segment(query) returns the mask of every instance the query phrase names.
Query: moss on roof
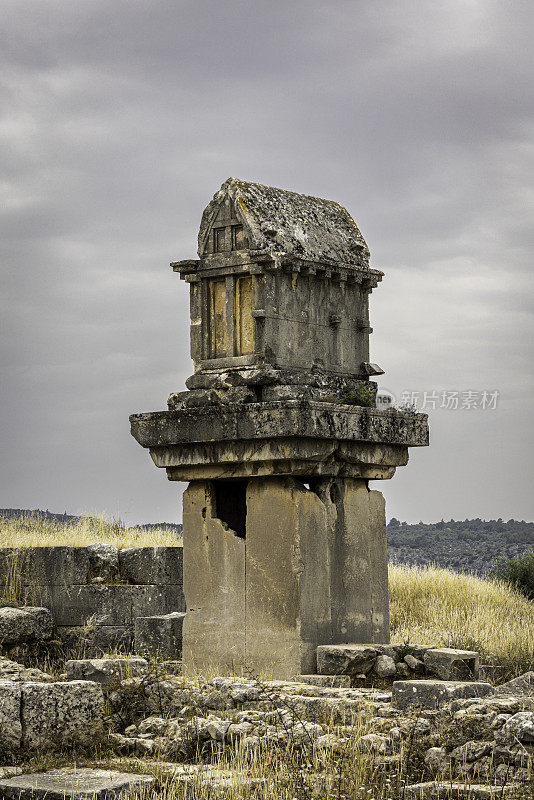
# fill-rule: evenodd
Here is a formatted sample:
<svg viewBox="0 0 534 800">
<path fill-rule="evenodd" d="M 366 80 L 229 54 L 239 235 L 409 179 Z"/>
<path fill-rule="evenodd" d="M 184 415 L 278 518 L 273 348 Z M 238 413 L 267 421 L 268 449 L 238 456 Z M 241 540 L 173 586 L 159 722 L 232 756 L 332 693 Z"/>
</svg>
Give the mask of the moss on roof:
<svg viewBox="0 0 534 800">
<path fill-rule="evenodd" d="M 222 186 L 204 212 L 199 237 L 200 248 L 220 203 L 230 198 L 238 215 L 248 231 L 251 249 L 266 248 L 277 253 L 293 255 L 309 260 L 330 263 L 348 264 L 366 268 L 369 263 L 369 249 L 355 222 L 346 209 L 337 202 L 229 177 Z"/>
</svg>

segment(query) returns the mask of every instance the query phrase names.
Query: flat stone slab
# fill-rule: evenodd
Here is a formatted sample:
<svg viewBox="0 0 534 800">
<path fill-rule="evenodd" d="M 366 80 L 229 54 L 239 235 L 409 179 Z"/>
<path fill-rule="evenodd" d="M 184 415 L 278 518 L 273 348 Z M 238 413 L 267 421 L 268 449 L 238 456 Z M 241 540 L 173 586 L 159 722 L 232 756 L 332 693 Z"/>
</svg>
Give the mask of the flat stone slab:
<svg viewBox="0 0 534 800">
<path fill-rule="evenodd" d="M 133 789 L 148 788 L 155 782 L 151 775 L 124 773 L 102 769 L 84 768 L 64 768 L 43 773 L 33 773 L 0 780 L 0 796 L 8 800 L 34 800 L 41 798 L 48 800 L 76 800 L 84 798 L 95 800 L 104 800 L 117 797 L 121 794 Z"/>
<path fill-rule="evenodd" d="M 435 680 L 415 680 L 411 681 L 394 681 L 392 689 L 392 704 L 398 708 L 403 709 L 415 706 L 427 709 L 436 709 L 453 700 L 460 698 L 483 697 L 494 694 L 494 688 L 490 683 L 480 682 L 446 681 Z"/>
<path fill-rule="evenodd" d="M 323 687 L 336 688 L 350 688 L 351 683 L 349 675 L 333 675 L 311 674 L 306 675 L 300 675 L 296 676 L 296 682 Z"/>
<path fill-rule="evenodd" d="M 425 652 L 423 658 L 424 664 L 427 671 L 435 675 L 443 680 L 477 680 L 479 676 L 479 654 L 474 651 L 467 651 L 449 648 L 433 648 Z"/>
<path fill-rule="evenodd" d="M 427 782 L 406 786 L 404 794 L 405 800 L 495 800 L 499 798 L 506 797 L 517 790 L 517 786 L 507 785 L 492 786 L 479 784 L 455 783 L 441 783 Z"/>
<path fill-rule="evenodd" d="M 126 657 L 107 657 L 90 659 L 68 660 L 65 665 L 65 671 L 69 680 L 88 680 L 104 685 L 112 684 L 123 679 L 145 675 L 148 671 L 148 663 L 144 658 L 137 656 L 130 656 Z"/>
</svg>

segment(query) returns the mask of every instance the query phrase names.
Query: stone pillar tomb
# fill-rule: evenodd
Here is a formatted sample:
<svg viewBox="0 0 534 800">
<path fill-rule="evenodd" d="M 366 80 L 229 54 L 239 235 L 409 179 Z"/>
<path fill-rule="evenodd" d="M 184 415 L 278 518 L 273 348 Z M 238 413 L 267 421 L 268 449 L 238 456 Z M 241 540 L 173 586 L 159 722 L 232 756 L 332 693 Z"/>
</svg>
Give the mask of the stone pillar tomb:
<svg viewBox="0 0 534 800">
<path fill-rule="evenodd" d="M 199 259 L 174 262 L 171 267 L 190 285 L 191 349 L 195 372 L 186 382 L 187 390 L 170 394 L 167 411 L 131 415 L 131 433 L 172 480 L 189 482 L 183 498 L 184 588 L 187 609 L 183 632 L 184 666 L 223 671 L 246 669 L 284 679 L 315 671 L 318 644 L 389 642 L 389 622 L 385 515 L 383 494 L 369 488 L 369 480 L 387 480 L 408 461 L 408 447 L 428 445 L 427 415 L 373 407 L 377 384 L 369 379 L 383 371 L 369 360 L 369 296 L 383 275 L 369 266 L 369 249 L 353 219 L 339 203 L 229 178 L 204 211 L 199 234 Z"/>
</svg>

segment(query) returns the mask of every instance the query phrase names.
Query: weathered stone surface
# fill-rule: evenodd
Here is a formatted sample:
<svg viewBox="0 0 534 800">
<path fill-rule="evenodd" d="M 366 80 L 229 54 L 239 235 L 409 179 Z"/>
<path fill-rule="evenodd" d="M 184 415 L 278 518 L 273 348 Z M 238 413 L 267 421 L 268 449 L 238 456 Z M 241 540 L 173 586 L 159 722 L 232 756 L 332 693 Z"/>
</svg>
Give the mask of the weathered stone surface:
<svg viewBox="0 0 534 800">
<path fill-rule="evenodd" d="M 20 748 L 22 739 L 21 702 L 22 693 L 21 684 L 2 680 L 0 683 L 0 747 L 8 750 Z"/>
<path fill-rule="evenodd" d="M 126 548 L 119 550 L 119 561 L 121 577 L 134 585 L 182 585 L 183 580 L 182 557 L 182 547 L 152 547 Z"/>
<path fill-rule="evenodd" d="M 387 655 L 379 655 L 374 665 L 374 671 L 378 676 L 383 678 L 387 677 L 391 677 L 395 675 L 397 670 L 394 659 Z"/>
<path fill-rule="evenodd" d="M 103 732 L 104 700 L 101 687 L 95 683 L 79 681 L 57 683 L 15 682 L 0 681 L 0 743 L 5 746 L 25 748 L 29 750 L 52 748 L 66 744 L 78 743 L 83 744 L 96 743 Z"/>
<path fill-rule="evenodd" d="M 472 741 L 472 740 L 453 749 L 449 754 L 451 759 L 464 763 L 476 761 L 489 754 L 492 749 L 492 744 L 488 742 Z"/>
<path fill-rule="evenodd" d="M 445 748 L 441 747 L 431 747 L 425 752 L 424 761 L 427 768 L 434 774 L 438 774 L 443 772 L 448 769 L 450 763 Z"/>
<path fill-rule="evenodd" d="M 0 780 L 0 792 L 5 800 L 36 800 L 40 798 L 48 800 L 63 800 L 67 797 L 73 800 L 106 800 L 123 795 L 134 790 L 148 789 L 153 785 L 155 778 L 150 775 L 127 773 L 102 769 L 76 767 L 53 770 L 43 773 L 33 773 Z"/>
<path fill-rule="evenodd" d="M 0 609 L 0 645 L 7 645 L 34 640 L 39 641 L 51 639 L 53 629 L 50 611 L 46 608 L 26 607 L 21 608 L 4 607 Z"/>
<path fill-rule="evenodd" d="M 207 240 L 217 214 L 223 214 L 223 207 L 233 208 L 246 228 L 248 244 L 252 250 L 267 250 L 273 253 L 296 253 L 309 260 L 329 263 L 336 262 L 353 265 L 358 268 L 368 268 L 369 251 L 363 236 L 349 213 L 338 203 L 277 188 L 241 180 L 229 178 L 215 195 L 203 213 L 199 234 L 199 256 L 206 256 L 210 251 Z"/>
<path fill-rule="evenodd" d="M 209 484 L 193 483 L 184 495 L 184 586 L 188 609 L 183 628 L 184 661 L 189 667 L 192 651 L 196 651 L 196 668 L 237 669 L 244 661 L 246 639 L 247 666 L 255 671 L 271 670 L 280 679 L 315 671 L 316 647 L 319 642 L 351 640 L 388 641 L 389 631 L 384 505 L 380 493 L 368 491 L 364 481 L 319 482 L 313 492 L 293 479 L 250 479 L 246 488 L 246 541 L 217 517 L 217 500 Z M 219 652 L 229 653 L 226 659 L 219 661 Z"/>
<path fill-rule="evenodd" d="M 133 627 L 129 625 L 102 625 L 97 617 L 94 625 L 84 626 L 57 626 L 56 635 L 66 649 L 74 649 L 85 657 L 99 657 L 113 651 L 129 652 L 133 645 Z"/>
<path fill-rule="evenodd" d="M 22 738 L 21 746 L 30 749 L 54 748 L 63 744 L 96 744 L 103 733 L 104 703 L 102 689 L 97 683 L 86 681 L 72 681 L 59 683 L 21 683 L 21 703 Z"/>
<path fill-rule="evenodd" d="M 506 784 L 495 786 L 461 782 L 450 782 L 440 783 L 429 782 L 425 783 L 407 785 L 404 792 L 405 800 L 494 800 L 512 795 L 517 791 L 515 786 Z"/>
<path fill-rule="evenodd" d="M 181 587 L 176 585 L 160 586 L 111 584 L 113 585 L 80 585 L 43 587 L 44 593 L 49 595 L 47 603 L 51 609 L 57 627 L 70 627 L 83 626 L 91 618 L 97 619 L 99 624 L 113 627 L 132 626 L 136 617 L 182 610 L 183 604 L 183 593 Z"/>
<path fill-rule="evenodd" d="M 95 543 L 87 546 L 87 550 L 89 555 L 89 572 L 88 579 L 100 577 L 106 582 L 111 581 L 118 575 L 119 567 L 118 549 L 111 545 L 103 543 Z"/>
<path fill-rule="evenodd" d="M 313 674 L 309 675 L 298 675 L 295 680 L 299 682 L 312 685 L 336 688 L 350 688 L 350 675 L 335 675 Z"/>
<path fill-rule="evenodd" d="M 424 662 L 410 654 L 407 654 L 404 658 L 405 662 L 410 669 L 417 672 L 422 672 L 425 668 Z"/>
<path fill-rule="evenodd" d="M 5 658 L 0 658 L 0 681 L 32 681 L 45 682 L 53 679 L 50 675 L 36 668 L 28 668 L 18 663 Z"/>
<path fill-rule="evenodd" d="M 423 660 L 427 671 L 444 680 L 477 680 L 479 675 L 479 657 L 478 653 L 471 651 L 466 651 L 448 648 L 434 648 L 425 652 Z"/>
<path fill-rule="evenodd" d="M 534 696 L 534 671 L 529 671 L 514 679 L 504 684 L 500 685 L 495 688 L 495 693 L 501 695 L 519 695 Z"/>
<path fill-rule="evenodd" d="M 368 644 L 336 644 L 334 645 L 322 645 L 317 648 L 317 666 L 320 674 L 333 675 L 345 674 L 349 675 L 366 674 L 371 671 L 380 651 Z"/>
<path fill-rule="evenodd" d="M 67 586 L 71 584 L 82 584 L 87 582 L 90 566 L 90 557 L 87 548 L 72 546 L 50 546 L 44 547 L 17 548 L 0 550 L 0 576 L 3 580 L 15 568 L 23 579 L 23 583 L 38 587 L 49 585 Z M 42 603 L 37 599 L 31 599 L 35 603 Z"/>
<path fill-rule="evenodd" d="M 483 697 L 494 693 L 494 687 L 487 683 L 480 682 L 443 681 L 432 680 L 418 680 L 414 681 L 397 681 L 393 682 L 392 698 L 394 705 L 398 708 L 404 709 L 415 706 L 427 709 L 437 708 L 457 698 Z"/>
<path fill-rule="evenodd" d="M 148 663 L 145 659 L 138 656 L 130 656 L 126 657 L 115 657 L 72 660 L 68 660 L 65 665 L 65 671 L 69 680 L 93 681 L 102 685 L 109 685 L 126 678 L 144 675 L 148 672 Z"/>
<path fill-rule="evenodd" d="M 506 721 L 500 731 L 496 736 L 497 741 L 505 743 L 515 743 L 519 742 L 526 743 L 534 743 L 534 712 L 530 711 L 516 713 Z"/>
<path fill-rule="evenodd" d="M 191 480 L 258 475 L 323 475 L 386 479 L 391 477 L 395 467 L 407 463 L 407 446 L 426 446 L 428 433 L 426 415 L 307 401 L 286 401 L 266 403 L 253 403 L 246 406 L 225 406 L 131 415 L 132 435 L 145 447 L 149 447 L 156 466 L 166 468 L 170 480 Z"/>
<path fill-rule="evenodd" d="M 206 667 L 214 663 L 222 673 L 243 663 L 245 648 L 245 541 L 237 536 L 215 516 L 213 490 L 207 483 L 192 483 L 184 493 L 183 504 L 184 574 L 184 592 L 188 610 L 183 622 L 183 663 L 189 668 Z"/>
<path fill-rule="evenodd" d="M 169 614 L 136 618 L 135 623 L 134 645 L 136 653 L 159 654 L 162 658 L 175 659 L 182 654 L 182 629 L 185 612 L 173 612 Z"/>
</svg>

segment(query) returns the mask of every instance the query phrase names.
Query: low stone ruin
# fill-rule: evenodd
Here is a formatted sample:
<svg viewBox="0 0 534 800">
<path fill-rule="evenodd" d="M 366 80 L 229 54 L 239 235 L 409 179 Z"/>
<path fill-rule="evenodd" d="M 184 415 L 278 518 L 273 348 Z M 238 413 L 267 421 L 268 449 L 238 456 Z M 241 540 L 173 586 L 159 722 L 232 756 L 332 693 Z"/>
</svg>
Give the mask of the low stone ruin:
<svg viewBox="0 0 534 800">
<path fill-rule="evenodd" d="M 88 655 L 98 656 L 114 650 L 160 652 L 163 657 L 172 658 L 181 647 L 181 630 L 185 604 L 182 585 L 182 547 L 147 547 L 118 549 L 106 544 L 97 543 L 83 547 L 67 546 L 0 549 L 0 590 L 15 583 L 18 596 L 24 598 L 27 605 L 44 606 L 48 611 L 46 632 L 37 631 L 38 619 L 34 614 L 31 619 L 33 627 L 26 637 L 21 636 L 24 616 L 20 618 L 18 643 L 12 642 L 3 626 L 23 612 L 3 610 L 0 616 L 0 647 L 4 655 L 22 656 L 30 652 L 30 641 L 36 643 L 45 636 L 50 640 L 53 621 L 55 638 L 62 649 L 79 649 Z"/>
</svg>

